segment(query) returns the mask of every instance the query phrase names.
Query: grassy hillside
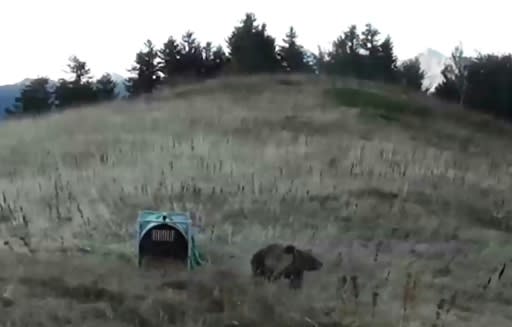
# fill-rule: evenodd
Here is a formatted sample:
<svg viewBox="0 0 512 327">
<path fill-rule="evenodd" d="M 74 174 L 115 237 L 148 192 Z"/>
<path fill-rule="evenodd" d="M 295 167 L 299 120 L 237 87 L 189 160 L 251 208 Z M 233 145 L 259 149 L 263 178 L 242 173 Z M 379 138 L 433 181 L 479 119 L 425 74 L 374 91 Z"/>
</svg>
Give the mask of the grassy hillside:
<svg viewBox="0 0 512 327">
<path fill-rule="evenodd" d="M 0 308 L 0 324 L 8 326 L 371 326 L 442 326 L 509 326 L 512 321 L 512 271 L 500 272 L 500 267 L 511 259 L 511 128 L 399 89 L 352 81 L 335 81 L 319 78 L 261 76 L 219 80 L 159 93 L 151 98 L 71 111 L 42 119 L 7 122 L 0 127 L 0 240 L 9 242 L 0 247 L 0 293 L 5 291 Z M 139 209 L 194 211 L 196 223 L 202 227 L 198 242 L 211 263 L 189 274 L 138 270 L 135 264 L 135 218 Z M 250 277 L 249 258 L 259 247 L 274 241 L 292 242 L 317 253 L 325 265 L 321 271 L 306 273 L 303 290 L 290 291 L 284 281 L 271 285 L 254 284 Z M 358 279 L 355 294 L 352 285 L 353 275 Z"/>
</svg>

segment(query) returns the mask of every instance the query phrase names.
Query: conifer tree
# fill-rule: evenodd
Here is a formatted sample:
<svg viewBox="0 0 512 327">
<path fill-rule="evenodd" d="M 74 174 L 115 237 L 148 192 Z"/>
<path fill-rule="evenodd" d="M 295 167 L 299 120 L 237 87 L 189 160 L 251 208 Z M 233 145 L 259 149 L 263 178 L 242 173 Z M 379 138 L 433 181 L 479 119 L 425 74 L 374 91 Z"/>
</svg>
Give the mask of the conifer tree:
<svg viewBox="0 0 512 327">
<path fill-rule="evenodd" d="M 398 69 L 397 58 L 394 52 L 394 45 L 389 35 L 379 44 L 379 52 L 376 61 L 376 68 L 378 72 L 378 78 L 384 81 L 389 82 L 397 82 L 398 73 L 397 75 Z"/>
<path fill-rule="evenodd" d="M 291 26 L 285 36 L 285 38 L 283 41 L 284 45 L 279 47 L 278 54 L 279 57 L 283 66 L 283 69 L 288 72 L 312 72 L 313 70 L 311 63 L 307 61 L 307 54 L 303 46 L 297 43 L 297 39 L 298 37 L 295 29 Z"/>
<path fill-rule="evenodd" d="M 55 90 L 54 91 L 54 100 L 57 108 L 62 108 L 91 103 L 97 100 L 97 96 L 94 89 L 94 84 L 92 81 L 91 71 L 86 62 L 81 60 L 75 56 L 70 56 L 68 66 L 68 73 L 72 75 L 71 80 L 61 79 L 58 82 Z"/>
<path fill-rule="evenodd" d="M 241 73 L 267 73 L 280 71 L 280 63 L 276 51 L 275 39 L 267 33 L 266 24 L 261 25 L 256 24 L 256 19 L 255 15 L 251 13 L 247 13 L 239 26 L 236 26 L 228 38 L 227 43 L 232 66 L 234 71 Z"/>
<path fill-rule="evenodd" d="M 107 101 L 115 99 L 118 95 L 116 91 L 117 86 L 110 73 L 104 73 L 100 78 L 96 80 L 95 85 L 95 90 L 97 97 L 98 101 Z"/>
<path fill-rule="evenodd" d="M 361 39 L 357 31 L 356 25 L 350 25 L 347 30 L 340 35 L 332 44 L 331 50 L 328 52 L 326 66 L 328 73 L 343 76 L 359 77 L 362 73 Z"/>
<path fill-rule="evenodd" d="M 186 75 L 190 77 L 199 76 L 202 69 L 203 61 L 203 57 L 202 48 L 200 42 L 197 40 L 192 31 L 187 31 L 182 37 L 180 44 L 180 49 L 181 53 L 180 64 L 181 68 L 180 70 L 182 75 Z"/>
<path fill-rule="evenodd" d="M 379 73 L 378 64 L 379 66 L 378 59 L 380 51 L 379 38 L 380 32 L 374 27 L 369 23 L 367 23 L 364 30 L 361 33 L 360 42 L 360 46 L 363 53 L 360 58 L 361 58 L 360 63 L 362 65 L 359 76 L 366 79 L 374 79 L 378 78 Z"/>
<path fill-rule="evenodd" d="M 158 53 L 152 41 L 148 39 L 144 45 L 144 49 L 140 51 L 136 54 L 135 64 L 128 71 L 136 75 L 128 78 L 125 83 L 126 90 L 130 96 L 134 96 L 153 92 L 159 83 L 161 78 L 159 72 L 160 68 L 157 61 L 158 57 Z"/>
<path fill-rule="evenodd" d="M 181 72 L 182 69 L 180 59 L 182 55 L 181 49 L 177 41 L 174 37 L 170 36 L 167 40 L 163 45 L 161 49 L 158 50 L 158 55 L 160 62 L 158 70 L 162 73 L 162 81 L 168 82 L 174 77 Z"/>
<path fill-rule="evenodd" d="M 422 90 L 423 86 L 423 82 L 425 77 L 425 73 L 422 69 L 419 59 L 417 58 L 407 60 L 400 64 L 399 69 L 399 73 L 402 84 L 410 88 L 417 90 Z"/>
<path fill-rule="evenodd" d="M 22 90 L 19 96 L 15 98 L 14 109 L 8 111 L 8 114 L 17 114 L 40 115 L 48 112 L 52 109 L 51 93 L 49 89 L 49 79 L 46 77 L 40 77 L 30 81 Z"/>
</svg>

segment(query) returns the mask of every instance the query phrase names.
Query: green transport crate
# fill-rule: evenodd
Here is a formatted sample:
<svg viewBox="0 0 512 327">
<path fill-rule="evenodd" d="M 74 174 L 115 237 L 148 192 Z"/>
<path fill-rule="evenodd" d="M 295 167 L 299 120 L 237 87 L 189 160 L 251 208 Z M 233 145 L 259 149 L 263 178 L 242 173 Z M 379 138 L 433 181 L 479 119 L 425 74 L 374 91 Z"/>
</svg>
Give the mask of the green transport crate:
<svg viewBox="0 0 512 327">
<path fill-rule="evenodd" d="M 140 268 L 145 258 L 150 257 L 156 257 L 160 260 L 171 260 L 180 261 L 187 265 L 187 269 L 191 270 L 205 263 L 203 256 L 197 248 L 195 240 L 195 229 L 192 224 L 192 221 L 187 213 L 175 212 L 166 212 L 145 210 L 139 212 L 137 223 L 137 241 L 138 263 Z"/>
</svg>

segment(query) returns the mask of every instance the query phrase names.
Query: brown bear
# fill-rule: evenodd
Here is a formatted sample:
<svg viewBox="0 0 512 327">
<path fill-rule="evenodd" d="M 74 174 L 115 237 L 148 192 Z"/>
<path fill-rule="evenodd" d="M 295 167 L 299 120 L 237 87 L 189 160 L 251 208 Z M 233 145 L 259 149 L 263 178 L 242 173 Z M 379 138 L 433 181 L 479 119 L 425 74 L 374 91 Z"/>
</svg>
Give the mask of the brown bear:
<svg viewBox="0 0 512 327">
<path fill-rule="evenodd" d="M 251 265 L 253 276 L 257 277 L 260 276 L 270 281 L 275 280 L 275 274 L 281 272 L 287 266 L 293 262 L 293 246 L 286 246 L 276 243 L 272 243 L 259 250 L 252 256 Z"/>
<path fill-rule="evenodd" d="M 273 243 L 257 251 L 253 256 L 251 260 L 251 264 L 252 272 L 255 277 L 261 276 L 270 281 L 275 281 L 283 277 L 289 280 L 289 284 L 290 288 L 301 288 L 304 271 L 310 271 L 319 270 L 323 265 L 321 261 L 314 256 L 311 250 L 301 250 L 292 245 L 284 245 L 277 243 Z"/>
</svg>

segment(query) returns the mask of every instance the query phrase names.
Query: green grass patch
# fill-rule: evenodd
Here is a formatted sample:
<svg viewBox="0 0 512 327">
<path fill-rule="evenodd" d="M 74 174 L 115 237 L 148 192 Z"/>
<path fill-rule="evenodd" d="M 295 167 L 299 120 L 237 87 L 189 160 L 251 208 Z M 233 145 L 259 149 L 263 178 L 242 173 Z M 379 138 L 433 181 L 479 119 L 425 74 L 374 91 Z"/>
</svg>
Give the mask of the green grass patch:
<svg viewBox="0 0 512 327">
<path fill-rule="evenodd" d="M 173 92 L 175 97 L 180 98 L 187 98 L 199 96 L 210 96 L 215 94 L 219 94 L 220 90 L 224 96 L 224 94 L 237 97 L 240 96 L 244 97 L 251 96 L 256 96 L 260 95 L 266 91 L 268 91 L 268 85 L 257 81 L 229 81 L 231 80 L 221 81 L 210 80 L 205 82 L 197 83 L 192 83 L 187 86 L 177 89 Z"/>
<path fill-rule="evenodd" d="M 389 96 L 384 94 L 371 91 L 347 87 L 340 88 L 331 88 L 326 91 L 328 97 L 334 101 L 337 105 L 356 108 L 360 109 L 361 115 L 369 114 L 388 121 L 399 121 L 401 117 L 408 115 L 424 117 L 429 116 L 431 112 L 429 108 L 412 102 L 406 98 L 402 99 Z"/>
</svg>

